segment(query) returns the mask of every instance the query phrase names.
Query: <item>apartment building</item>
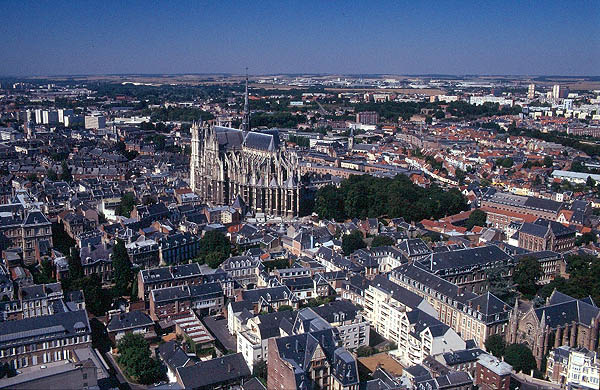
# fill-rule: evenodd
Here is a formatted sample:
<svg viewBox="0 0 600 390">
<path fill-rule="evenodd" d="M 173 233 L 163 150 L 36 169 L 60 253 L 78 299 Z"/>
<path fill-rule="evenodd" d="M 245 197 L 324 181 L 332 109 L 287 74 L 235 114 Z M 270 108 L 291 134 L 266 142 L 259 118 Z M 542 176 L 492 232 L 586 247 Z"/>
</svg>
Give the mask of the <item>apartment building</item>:
<svg viewBox="0 0 600 390">
<path fill-rule="evenodd" d="M 390 280 L 427 300 L 437 313 L 436 317 L 456 331 L 465 340 L 474 339 L 478 345 L 483 346 L 487 337 L 493 334 L 504 334 L 507 330 L 510 308 L 507 304 L 489 292 L 480 295 L 467 291 L 456 285 L 413 264 L 408 264 L 395 269 L 390 275 Z"/>
<path fill-rule="evenodd" d="M 507 363 L 487 354 L 483 354 L 479 356 L 476 366 L 475 378 L 475 384 L 479 386 L 480 389 L 485 390 L 509 390 L 512 366 Z"/>
<path fill-rule="evenodd" d="M 170 287 L 152 290 L 149 295 L 150 317 L 156 321 L 170 321 L 175 319 L 182 315 L 187 315 L 190 309 L 202 311 L 207 314 L 214 314 L 221 311 L 224 305 L 224 298 L 223 291 L 219 283 L 205 283 L 196 285 L 187 285 Z"/>
<path fill-rule="evenodd" d="M 138 284 L 138 297 L 142 300 L 147 300 L 149 296 L 150 291 L 154 289 L 178 286 L 187 285 L 194 285 L 202 283 L 203 275 L 199 264 L 195 263 L 141 270 L 139 271 L 137 280 Z"/>
<path fill-rule="evenodd" d="M 346 350 L 338 346 L 338 342 L 332 329 L 324 330 L 278 338 L 270 339 L 268 349 L 268 370 L 267 389 L 303 389 L 315 388 L 337 390 L 358 390 L 359 383 L 357 363 L 354 357 Z"/>
<path fill-rule="evenodd" d="M 16 369 L 48 363 L 69 360 L 76 349 L 85 348 L 91 345 L 91 331 L 86 310 L 64 312 L 45 316 L 33 317 L 19 320 L 0 322 L 0 364 L 7 363 Z"/>
<path fill-rule="evenodd" d="M 591 351 L 585 348 L 575 348 L 564 345 L 554 349 L 550 353 L 547 360 L 546 372 L 546 376 L 551 382 L 559 384 L 568 388 L 589 389 L 598 389 L 600 385 L 600 380 L 599 376 L 600 370 L 600 358 L 597 352 Z"/>
</svg>

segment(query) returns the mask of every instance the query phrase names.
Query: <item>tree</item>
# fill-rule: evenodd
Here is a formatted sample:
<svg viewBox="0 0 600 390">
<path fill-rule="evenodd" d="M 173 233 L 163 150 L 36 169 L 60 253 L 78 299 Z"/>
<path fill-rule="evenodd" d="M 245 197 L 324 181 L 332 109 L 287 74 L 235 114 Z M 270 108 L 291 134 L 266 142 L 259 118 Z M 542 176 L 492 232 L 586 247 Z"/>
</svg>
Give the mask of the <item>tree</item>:
<svg viewBox="0 0 600 390">
<path fill-rule="evenodd" d="M 130 285 L 133 281 L 134 277 L 130 260 L 124 242 L 119 239 L 113 248 L 112 257 L 113 271 L 115 285 L 114 289 L 116 296 L 126 296 L 131 292 Z"/>
<path fill-rule="evenodd" d="M 37 174 L 33 173 L 31 173 L 27 175 L 27 180 L 33 183 L 35 183 L 39 181 Z"/>
<path fill-rule="evenodd" d="M 226 259 L 230 256 L 231 250 L 231 243 L 225 235 L 215 230 L 205 233 L 200 242 L 199 256 L 195 261 L 208 264 L 212 268 L 217 268 Z"/>
<path fill-rule="evenodd" d="M 71 248 L 74 248 L 76 244 L 74 239 L 67 234 L 64 228 L 64 225 L 61 221 L 60 223 L 54 222 L 52 225 L 52 241 L 55 249 L 59 251 L 66 256 L 71 253 Z"/>
<path fill-rule="evenodd" d="M 393 178 L 379 178 L 368 175 L 354 175 L 342 181 L 340 188 L 331 185 L 320 188 L 317 192 L 315 204 L 315 210 L 321 219 L 333 219 L 341 221 L 347 218 L 373 218 L 385 215 L 391 218 L 397 218 L 401 217 L 408 221 L 419 221 L 426 218 L 439 218 L 445 215 L 459 213 L 467 208 L 466 200 L 457 188 L 446 191 L 435 185 L 428 188 L 423 188 L 413 184 L 406 175 L 398 175 Z"/>
<path fill-rule="evenodd" d="M 586 186 L 590 188 L 594 188 L 596 185 L 596 181 L 590 176 L 589 175 L 586 181 Z"/>
<path fill-rule="evenodd" d="M 520 372 L 529 373 L 533 369 L 537 369 L 537 366 L 535 358 L 529 348 L 526 344 L 511 344 L 506 347 L 504 356 L 506 362 L 510 364 L 516 372 Z"/>
<path fill-rule="evenodd" d="M 459 183 L 459 184 L 463 184 L 466 177 L 466 172 L 459 168 L 458 167 L 455 171 L 455 176 Z"/>
<path fill-rule="evenodd" d="M 58 176 L 56 172 L 52 169 L 48 169 L 46 173 L 46 177 L 53 182 L 58 181 Z"/>
<path fill-rule="evenodd" d="M 61 164 L 61 177 L 60 175 L 61 180 L 67 182 L 71 182 L 73 179 L 73 175 L 72 177 L 71 171 L 67 163 L 67 161 L 63 161 Z"/>
<path fill-rule="evenodd" d="M 278 310 L 279 312 L 286 311 L 293 311 L 293 307 L 289 305 L 283 305 L 279 306 Z"/>
<path fill-rule="evenodd" d="M 367 357 L 373 355 L 376 351 L 374 348 L 369 346 L 363 345 L 364 346 L 360 346 L 357 350 L 357 353 L 358 357 Z"/>
<path fill-rule="evenodd" d="M 136 199 L 132 193 L 125 193 L 121 198 L 121 202 L 117 207 L 115 211 L 117 215 L 123 216 L 129 218 L 131 213 L 137 202 Z"/>
<path fill-rule="evenodd" d="M 102 282 L 100 278 L 97 274 L 92 274 L 89 276 L 72 280 L 69 278 L 62 283 L 63 287 L 66 291 L 82 290 L 84 294 L 86 309 L 96 316 L 101 316 L 106 315 L 112 304 L 112 296 L 109 290 L 102 288 Z"/>
<path fill-rule="evenodd" d="M 486 339 L 485 343 L 485 347 L 487 351 L 496 357 L 499 358 L 503 356 L 505 352 L 506 345 L 503 337 L 499 334 L 492 334 Z"/>
<path fill-rule="evenodd" d="M 577 246 L 582 245 L 586 245 L 590 243 L 591 242 L 596 242 L 597 237 L 595 233 L 591 232 L 587 232 L 576 238 L 576 244 Z"/>
<path fill-rule="evenodd" d="M 67 256 L 69 270 L 68 273 L 69 278 L 74 279 L 78 279 L 83 277 L 84 275 L 83 267 L 81 263 L 80 253 L 78 247 L 72 247 L 69 254 Z"/>
<path fill-rule="evenodd" d="M 117 359 L 118 363 L 123 366 L 126 374 L 131 378 L 142 384 L 151 384 L 166 379 L 166 373 L 163 367 L 157 360 L 152 358 L 149 345 L 142 335 L 137 334 L 127 333 L 117 344 L 119 355 Z"/>
<path fill-rule="evenodd" d="M 508 157 L 506 158 L 500 158 L 496 160 L 496 165 L 500 167 L 506 168 L 510 168 L 513 166 L 514 162 L 512 158 Z"/>
<path fill-rule="evenodd" d="M 253 370 L 253 375 L 257 377 L 264 384 L 266 384 L 268 373 L 266 360 L 260 359 L 254 363 Z"/>
<path fill-rule="evenodd" d="M 391 237 L 383 235 L 378 235 L 372 240 L 371 247 L 388 246 L 392 246 L 395 244 L 395 240 Z"/>
<path fill-rule="evenodd" d="M 513 302 L 516 295 L 514 285 L 510 277 L 508 277 L 509 271 L 508 266 L 500 265 L 486 270 L 486 276 L 489 286 L 489 291 L 504 302 Z"/>
<path fill-rule="evenodd" d="M 546 168 L 548 168 L 552 167 L 554 162 L 552 157 L 548 156 L 545 156 L 543 160 L 543 163 Z"/>
<path fill-rule="evenodd" d="M 479 209 L 474 209 L 469 216 L 465 225 L 466 228 L 470 230 L 475 226 L 479 226 L 484 227 L 487 225 L 487 214 L 483 211 Z"/>
<path fill-rule="evenodd" d="M 108 336 L 107 331 L 105 325 L 96 318 L 91 318 L 90 321 L 92 343 L 92 347 L 97 349 L 103 352 L 107 352 L 111 349 L 112 344 Z"/>
<path fill-rule="evenodd" d="M 518 289 L 526 298 L 530 299 L 536 294 L 537 288 L 536 282 L 542 275 L 542 269 L 537 259 L 532 256 L 523 256 L 519 261 L 515 270 L 513 277 L 514 282 L 518 284 Z"/>
<path fill-rule="evenodd" d="M 359 249 L 367 247 L 362 238 L 362 234 L 359 230 L 355 230 L 349 234 L 342 236 L 342 248 L 345 255 L 348 255 Z"/>
</svg>

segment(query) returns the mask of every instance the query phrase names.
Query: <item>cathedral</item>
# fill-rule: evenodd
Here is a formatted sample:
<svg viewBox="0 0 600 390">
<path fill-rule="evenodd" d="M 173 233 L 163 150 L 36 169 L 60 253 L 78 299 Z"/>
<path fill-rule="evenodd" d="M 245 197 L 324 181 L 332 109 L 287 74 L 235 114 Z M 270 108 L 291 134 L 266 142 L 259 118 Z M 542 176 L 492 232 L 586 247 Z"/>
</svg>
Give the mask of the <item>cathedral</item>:
<svg viewBox="0 0 600 390">
<path fill-rule="evenodd" d="M 194 123 L 191 129 L 192 133 L 190 171 L 190 188 L 199 195 L 203 201 L 213 205 L 234 205 L 246 209 L 251 213 L 263 213 L 273 216 L 293 217 L 299 215 L 300 191 L 301 182 L 298 158 L 295 152 L 287 149 L 279 139 L 279 134 L 277 130 L 254 131 L 250 129 L 250 116 L 248 100 L 248 80 L 247 77 L 243 120 L 240 129 L 201 123 Z"/>
</svg>

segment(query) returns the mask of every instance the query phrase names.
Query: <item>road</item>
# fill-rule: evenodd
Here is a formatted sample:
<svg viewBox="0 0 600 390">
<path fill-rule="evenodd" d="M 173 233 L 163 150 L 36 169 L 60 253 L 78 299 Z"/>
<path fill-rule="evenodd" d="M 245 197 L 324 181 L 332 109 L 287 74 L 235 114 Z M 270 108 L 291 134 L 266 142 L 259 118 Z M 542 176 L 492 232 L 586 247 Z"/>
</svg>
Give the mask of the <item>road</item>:
<svg viewBox="0 0 600 390">
<path fill-rule="evenodd" d="M 319 109 L 320 113 L 324 116 L 329 115 L 331 115 L 330 112 L 327 111 L 318 100 L 315 100 L 315 101 L 319 107 Z"/>
</svg>

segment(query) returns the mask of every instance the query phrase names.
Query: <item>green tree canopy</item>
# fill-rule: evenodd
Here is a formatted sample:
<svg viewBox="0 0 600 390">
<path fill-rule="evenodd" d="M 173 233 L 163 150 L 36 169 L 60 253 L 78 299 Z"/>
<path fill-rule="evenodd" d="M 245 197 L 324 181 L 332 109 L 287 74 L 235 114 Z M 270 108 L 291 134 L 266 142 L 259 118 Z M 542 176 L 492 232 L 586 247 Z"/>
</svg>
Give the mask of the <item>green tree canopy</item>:
<svg viewBox="0 0 600 390">
<path fill-rule="evenodd" d="M 493 355 L 498 358 L 502 357 L 504 355 L 506 346 L 503 336 L 500 334 L 493 334 L 488 337 L 485 342 L 485 347 L 487 351 Z"/>
<path fill-rule="evenodd" d="M 122 216 L 129 218 L 133 209 L 137 203 L 137 200 L 132 193 L 126 193 L 121 197 L 121 201 L 116 210 L 116 214 Z"/>
<path fill-rule="evenodd" d="M 73 175 L 72 177 L 71 171 L 67 163 L 67 161 L 63 161 L 61 165 L 61 170 L 62 168 L 60 179 L 66 182 L 71 182 L 73 179 Z"/>
<path fill-rule="evenodd" d="M 391 218 L 403 217 L 406 221 L 418 221 L 428 218 L 439 218 L 445 215 L 459 213 L 467 208 L 466 202 L 459 190 L 455 188 L 446 191 L 434 185 L 426 189 L 413 184 L 406 175 L 398 175 L 393 178 L 379 178 L 368 175 L 353 175 L 343 181 L 340 188 L 332 186 L 325 186 L 318 190 L 315 203 L 315 210 L 322 219 L 333 219 L 339 221 L 349 218 L 356 218 L 363 219 L 369 217 L 373 218 L 385 215 Z"/>
<path fill-rule="evenodd" d="M 395 244 L 395 240 L 391 237 L 383 235 L 378 235 L 372 240 L 371 247 L 388 246 L 392 246 Z"/>
<path fill-rule="evenodd" d="M 510 364 L 516 372 L 522 372 L 527 374 L 533 369 L 537 369 L 536 361 L 529 347 L 525 344 L 511 344 L 506 347 L 504 356 L 506 362 Z"/>
<path fill-rule="evenodd" d="M 367 247 L 363 239 L 362 232 L 355 230 L 349 234 L 342 236 L 342 248 L 345 255 L 349 255 L 356 250 Z"/>
<path fill-rule="evenodd" d="M 112 253 L 112 260 L 114 280 L 115 284 L 114 289 L 116 296 L 128 296 L 131 291 L 130 285 L 134 282 L 134 275 L 132 271 L 132 266 L 124 242 L 119 239 L 113 248 Z"/>
<path fill-rule="evenodd" d="M 148 343 L 144 339 L 142 335 L 137 334 L 127 333 L 117 344 L 119 355 L 117 359 L 118 363 L 123 366 L 126 374 L 134 380 L 142 384 L 151 384 L 166 379 L 166 372 L 163 366 L 157 360 L 152 358 Z"/>
<path fill-rule="evenodd" d="M 222 233 L 215 230 L 206 232 L 200 241 L 200 246 L 199 255 L 196 261 L 200 263 L 205 263 L 212 268 L 216 268 L 220 266 L 220 264 L 230 256 L 231 250 L 231 243 L 227 237 Z"/>
<path fill-rule="evenodd" d="M 542 270 L 538 260 L 532 256 L 524 256 L 519 261 L 515 269 L 513 277 L 514 282 L 518 285 L 518 290 L 527 298 L 531 298 L 536 294 L 537 290 L 536 282 L 542 275 Z"/>
<path fill-rule="evenodd" d="M 487 225 L 487 214 L 483 211 L 479 209 L 475 209 L 469 216 L 469 217 L 466 222 L 465 227 L 470 230 L 475 226 L 479 226 L 484 227 Z"/>
</svg>

